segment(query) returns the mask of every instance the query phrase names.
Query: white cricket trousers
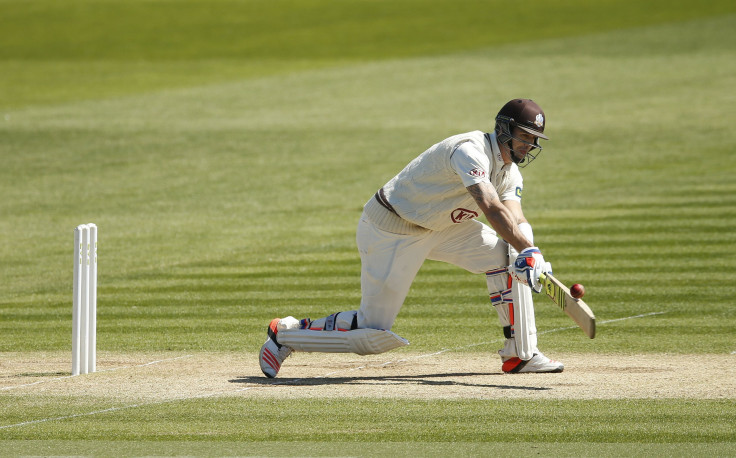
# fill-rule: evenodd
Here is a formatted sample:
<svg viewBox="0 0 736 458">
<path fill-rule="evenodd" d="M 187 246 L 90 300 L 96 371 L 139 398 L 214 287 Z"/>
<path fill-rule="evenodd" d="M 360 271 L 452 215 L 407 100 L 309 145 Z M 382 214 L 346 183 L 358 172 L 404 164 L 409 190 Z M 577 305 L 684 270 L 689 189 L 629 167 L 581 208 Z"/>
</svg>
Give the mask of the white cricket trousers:
<svg viewBox="0 0 736 458">
<path fill-rule="evenodd" d="M 472 273 L 482 273 L 508 266 L 508 245 L 488 226 L 476 220 L 472 220 L 457 224 L 441 231 L 427 231 L 417 235 L 403 235 L 391 233 L 378 228 L 363 214 L 358 225 L 356 239 L 362 263 L 361 282 L 362 296 L 357 322 L 359 328 L 391 329 L 418 271 L 426 259 L 441 261 L 456 265 Z"/>
</svg>

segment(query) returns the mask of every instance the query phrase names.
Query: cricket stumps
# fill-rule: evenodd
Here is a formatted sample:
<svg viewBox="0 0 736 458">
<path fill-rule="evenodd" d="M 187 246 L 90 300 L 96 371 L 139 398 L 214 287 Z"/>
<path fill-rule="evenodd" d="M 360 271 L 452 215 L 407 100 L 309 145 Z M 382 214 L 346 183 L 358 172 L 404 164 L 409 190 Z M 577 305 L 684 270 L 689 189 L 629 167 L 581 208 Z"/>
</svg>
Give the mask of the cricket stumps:
<svg viewBox="0 0 736 458">
<path fill-rule="evenodd" d="M 77 226 L 74 231 L 74 271 L 72 333 L 72 375 L 85 374 L 96 371 L 96 331 L 97 299 L 97 226 L 91 223 Z"/>
</svg>

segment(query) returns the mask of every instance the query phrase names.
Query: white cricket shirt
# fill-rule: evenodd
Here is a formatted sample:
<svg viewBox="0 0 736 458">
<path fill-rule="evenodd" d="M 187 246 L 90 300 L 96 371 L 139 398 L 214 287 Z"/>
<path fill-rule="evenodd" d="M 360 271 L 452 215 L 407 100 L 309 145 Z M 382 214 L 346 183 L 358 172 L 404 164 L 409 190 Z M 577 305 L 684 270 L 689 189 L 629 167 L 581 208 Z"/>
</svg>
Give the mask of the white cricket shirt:
<svg viewBox="0 0 736 458">
<path fill-rule="evenodd" d="M 495 133 L 484 133 L 479 130 L 450 137 L 432 146 L 412 161 L 383 187 L 385 197 L 400 217 L 416 225 L 432 230 L 440 230 L 481 216 L 481 211 L 466 187 L 482 182 L 491 183 L 499 195 L 501 201 L 513 200 L 520 201 L 523 187 L 522 176 L 516 164 L 504 164 L 496 140 Z"/>
</svg>

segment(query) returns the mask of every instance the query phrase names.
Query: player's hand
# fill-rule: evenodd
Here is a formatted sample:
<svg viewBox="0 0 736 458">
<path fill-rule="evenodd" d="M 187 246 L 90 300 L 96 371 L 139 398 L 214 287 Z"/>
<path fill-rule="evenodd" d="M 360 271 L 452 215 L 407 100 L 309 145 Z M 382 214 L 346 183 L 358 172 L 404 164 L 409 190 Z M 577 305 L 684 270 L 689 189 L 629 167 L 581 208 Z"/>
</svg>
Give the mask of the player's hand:
<svg viewBox="0 0 736 458">
<path fill-rule="evenodd" d="M 537 247 L 529 247 L 521 252 L 516 258 L 513 265 L 509 270 L 510 275 L 516 280 L 531 287 L 534 292 L 539 293 L 542 289 L 542 285 L 540 281 L 540 275 L 543 273 L 552 273 L 551 264 L 545 261 L 540 251 Z"/>
</svg>

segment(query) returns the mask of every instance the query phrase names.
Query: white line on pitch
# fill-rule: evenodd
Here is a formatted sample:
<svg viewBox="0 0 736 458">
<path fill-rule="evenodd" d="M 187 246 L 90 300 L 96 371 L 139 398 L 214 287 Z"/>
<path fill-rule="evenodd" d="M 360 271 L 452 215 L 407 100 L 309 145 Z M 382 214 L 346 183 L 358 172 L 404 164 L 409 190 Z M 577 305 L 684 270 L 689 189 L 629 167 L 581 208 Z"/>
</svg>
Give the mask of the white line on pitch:
<svg viewBox="0 0 736 458">
<path fill-rule="evenodd" d="M 116 367 L 117 368 L 103 369 L 95 372 L 108 372 L 131 368 L 144 367 L 161 363 L 192 357 L 194 355 L 186 355 L 177 357 L 153 361 L 137 365 Z M 32 386 L 44 383 L 63 380 L 80 376 L 78 375 L 71 375 L 67 376 L 64 376 L 51 379 L 41 380 L 26 384 L 4 387 L 0 388 L 0 391 L 3 391 Z M 90 373 L 85 375 L 91 375 Z"/>
<path fill-rule="evenodd" d="M 52 421 L 71 419 L 75 418 L 125 410 L 139 407 L 143 407 L 180 401 L 206 398 L 224 394 L 231 394 L 234 392 L 244 392 L 258 387 L 252 386 L 233 391 L 215 392 L 198 395 L 123 406 L 83 413 L 59 417 L 54 417 L 24 422 L 15 424 L 0 426 L 0 430 L 5 429 Z M 450 351 L 455 351 L 493 343 L 503 342 L 498 338 L 497 340 L 468 345 L 464 346 L 444 349 L 434 352 L 371 365 L 366 365 L 345 370 L 331 372 L 314 378 L 322 378 L 339 373 L 350 372 L 372 367 L 377 367 L 409 361 L 409 360 L 435 356 Z M 644 317 L 662 314 L 667 312 L 652 312 L 644 314 L 598 322 L 598 324 L 603 324 Z M 292 384 L 303 380 L 307 380 L 307 377 L 274 382 L 268 386 L 287 384 Z M 570 327 L 556 328 L 538 334 L 543 334 L 578 328 L 576 325 Z M 130 367 L 141 367 L 152 364 L 170 360 L 163 360 Z M 192 356 L 191 354 L 173 359 L 178 359 Z"/>
<path fill-rule="evenodd" d="M 90 412 L 57 417 L 53 417 L 35 420 L 32 420 L 20 423 L 0 426 L 0 430 L 5 429 L 52 421 L 57 421 L 89 416 L 106 413 L 119 411 L 136 408 L 163 404 L 173 402 L 197 399 L 202 399 L 215 396 L 222 394 L 228 394 L 228 392 L 213 392 L 192 396 L 182 397 L 137 404 L 127 405 L 117 407 L 113 407 Z M 139 366 L 130 366 L 133 367 L 141 367 L 145 365 Z M 237 390 L 241 392 L 246 390 Z"/>
<path fill-rule="evenodd" d="M 41 423 L 49 421 L 54 421 L 63 420 L 86 416 L 96 415 L 101 413 L 112 412 L 126 409 L 138 407 L 145 405 L 151 405 L 149 404 L 139 404 L 133 405 L 110 408 L 102 410 L 71 415 L 60 417 L 54 417 L 28 421 L 20 423 L 8 425 L 0 426 L 0 429 L 5 429 L 14 427 L 18 427 Z"/>
</svg>

